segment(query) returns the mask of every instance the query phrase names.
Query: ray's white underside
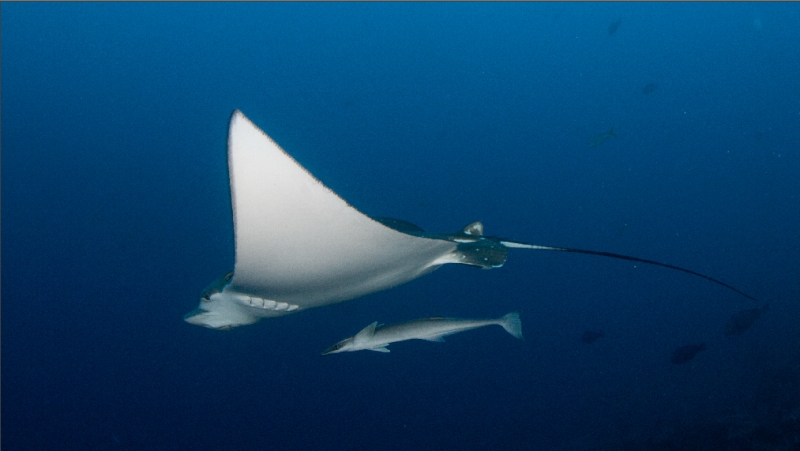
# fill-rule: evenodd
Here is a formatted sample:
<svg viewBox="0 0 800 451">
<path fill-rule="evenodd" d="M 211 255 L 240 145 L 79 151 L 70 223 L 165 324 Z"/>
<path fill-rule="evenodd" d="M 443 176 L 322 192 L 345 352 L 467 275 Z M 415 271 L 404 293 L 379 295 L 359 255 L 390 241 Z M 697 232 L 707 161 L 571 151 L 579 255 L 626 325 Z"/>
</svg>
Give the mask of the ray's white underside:
<svg viewBox="0 0 800 451">
<path fill-rule="evenodd" d="M 225 328 L 252 323 L 263 317 L 274 316 L 348 300 L 407 282 L 444 264 L 457 262 L 456 243 L 449 240 L 410 235 L 388 227 L 359 212 L 309 173 L 267 135 L 237 110 L 233 114 L 230 124 L 228 151 L 235 237 L 235 266 L 232 277 L 225 285 L 205 294 L 198 309 L 186 316 L 187 322 L 217 328 Z"/>
</svg>

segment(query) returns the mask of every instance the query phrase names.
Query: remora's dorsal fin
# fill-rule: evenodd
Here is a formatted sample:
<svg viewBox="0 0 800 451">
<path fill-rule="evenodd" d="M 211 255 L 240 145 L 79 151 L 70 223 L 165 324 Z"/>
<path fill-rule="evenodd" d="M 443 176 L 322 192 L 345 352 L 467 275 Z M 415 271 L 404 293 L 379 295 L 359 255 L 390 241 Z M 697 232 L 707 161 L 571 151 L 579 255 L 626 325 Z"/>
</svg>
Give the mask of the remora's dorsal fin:
<svg viewBox="0 0 800 451">
<path fill-rule="evenodd" d="M 378 322 L 376 321 L 362 329 L 354 338 L 354 342 L 359 342 L 363 340 L 367 340 L 371 339 L 374 335 Z"/>
<path fill-rule="evenodd" d="M 466 235 L 475 236 L 483 236 L 483 225 L 480 221 L 476 221 L 469 224 L 462 229 L 461 233 Z"/>
</svg>

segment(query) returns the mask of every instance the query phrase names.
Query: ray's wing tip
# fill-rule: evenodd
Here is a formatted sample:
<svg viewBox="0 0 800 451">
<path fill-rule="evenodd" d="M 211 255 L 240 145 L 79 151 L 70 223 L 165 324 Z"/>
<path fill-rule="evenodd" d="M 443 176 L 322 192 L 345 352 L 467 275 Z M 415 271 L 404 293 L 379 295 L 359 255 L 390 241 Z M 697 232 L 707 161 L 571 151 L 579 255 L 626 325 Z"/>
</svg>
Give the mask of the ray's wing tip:
<svg viewBox="0 0 800 451">
<path fill-rule="evenodd" d="M 232 112 L 230 122 L 230 128 L 232 128 L 238 123 L 242 121 L 252 123 L 243 113 L 240 109 L 237 108 Z"/>
</svg>

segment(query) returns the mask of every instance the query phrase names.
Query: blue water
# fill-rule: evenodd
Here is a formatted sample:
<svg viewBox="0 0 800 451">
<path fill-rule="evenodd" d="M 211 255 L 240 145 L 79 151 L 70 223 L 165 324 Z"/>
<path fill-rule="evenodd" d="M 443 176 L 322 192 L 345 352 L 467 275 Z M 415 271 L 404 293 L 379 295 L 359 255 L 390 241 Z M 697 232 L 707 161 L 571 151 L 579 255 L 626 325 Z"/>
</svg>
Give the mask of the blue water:
<svg viewBox="0 0 800 451">
<path fill-rule="evenodd" d="M 2 448 L 12 450 L 159 449 L 472 450 L 485 449 L 590 450 L 693 439 L 688 431 L 743 418 L 785 430 L 783 447 L 800 437 L 800 426 L 789 418 L 800 406 L 800 47 L 800 7 L 797 3 L 553 4 L 353 3 L 249 4 L 9 4 L 2 4 Z M 771 310 L 740 336 L 723 336 L 725 323 L 734 312 L 761 305 L 702 279 L 662 268 L 583 255 L 513 250 L 504 268 L 488 271 L 450 266 L 402 286 L 354 300 L 223 332 L 188 325 L 181 317 L 196 307 L 202 288 L 233 266 L 233 233 L 226 151 L 228 119 L 237 107 L 323 182 L 366 215 L 401 217 L 433 232 L 455 231 L 475 220 L 484 221 L 486 233 L 520 241 L 622 253 L 677 265 L 711 275 L 769 304 Z M 446 343 L 408 342 L 393 344 L 391 354 L 362 352 L 320 357 L 321 350 L 376 320 L 388 323 L 430 316 L 493 317 L 520 310 L 525 341 L 491 327 L 450 337 Z M 704 342 L 708 348 L 683 366 L 669 363 L 675 347 Z M 579 339 L 585 330 L 604 330 L 606 336 L 588 346 Z M 591 148 L 589 141 L 612 128 L 616 135 Z"/>
</svg>

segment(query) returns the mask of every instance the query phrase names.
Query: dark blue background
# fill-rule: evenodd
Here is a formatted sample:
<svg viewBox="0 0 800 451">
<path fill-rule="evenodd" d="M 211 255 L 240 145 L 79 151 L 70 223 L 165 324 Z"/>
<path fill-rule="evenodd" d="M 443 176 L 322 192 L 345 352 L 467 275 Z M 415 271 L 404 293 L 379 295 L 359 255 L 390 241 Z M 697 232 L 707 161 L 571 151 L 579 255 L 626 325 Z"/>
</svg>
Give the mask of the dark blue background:
<svg viewBox="0 0 800 451">
<path fill-rule="evenodd" d="M 800 233 L 800 6 L 796 4 L 336 4 L 2 4 L 2 444 L 5 449 L 581 449 L 657 434 L 666 425 L 711 421 L 753 409 L 770 385 L 768 376 L 800 362 Z M 329 187 L 368 215 L 404 218 L 431 231 L 454 231 L 474 220 L 484 221 L 486 233 L 526 242 L 618 252 L 680 265 L 721 279 L 771 304 L 771 311 L 742 336 L 725 337 L 721 331 L 731 313 L 758 305 L 702 279 L 669 270 L 595 257 L 514 250 L 504 268 L 491 271 L 449 266 L 400 288 L 223 333 L 189 325 L 181 317 L 196 306 L 202 288 L 233 265 L 233 236 L 226 156 L 227 120 L 238 107 Z M 362 352 L 321 358 L 318 352 L 376 320 L 388 323 L 428 316 L 492 317 L 521 310 L 526 340 L 520 343 L 494 327 L 454 336 L 444 344 L 409 342 L 392 345 L 392 354 Z M 668 362 L 675 346 L 703 341 L 709 349 L 681 367 Z M 607 336 L 589 347 L 578 339 L 586 328 L 603 329 Z M 612 127 L 618 136 L 594 148 L 587 142 Z M 609 36 L 608 26 L 620 18 L 619 31 Z M 641 92 L 647 83 L 659 84 L 654 93 Z"/>
</svg>

